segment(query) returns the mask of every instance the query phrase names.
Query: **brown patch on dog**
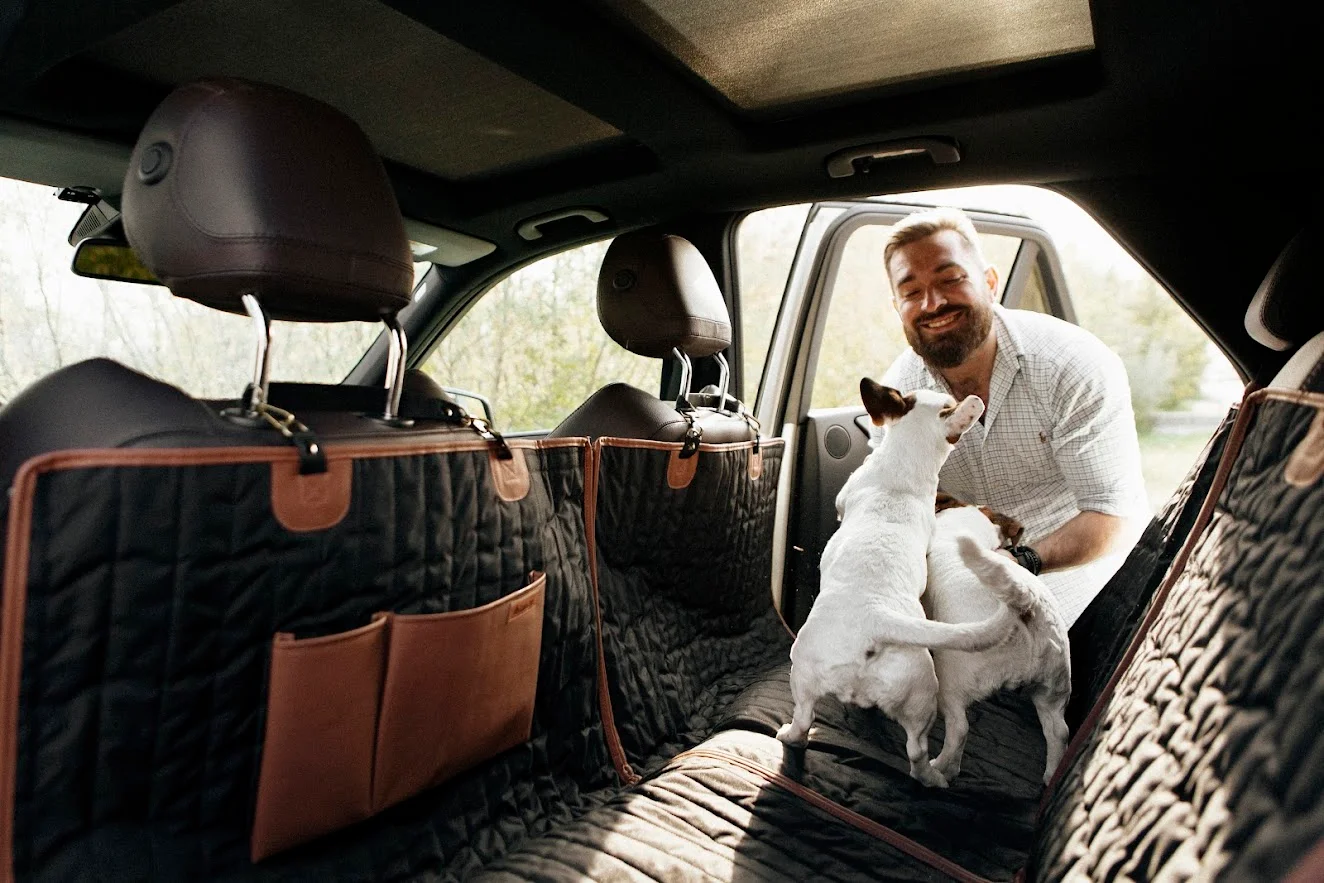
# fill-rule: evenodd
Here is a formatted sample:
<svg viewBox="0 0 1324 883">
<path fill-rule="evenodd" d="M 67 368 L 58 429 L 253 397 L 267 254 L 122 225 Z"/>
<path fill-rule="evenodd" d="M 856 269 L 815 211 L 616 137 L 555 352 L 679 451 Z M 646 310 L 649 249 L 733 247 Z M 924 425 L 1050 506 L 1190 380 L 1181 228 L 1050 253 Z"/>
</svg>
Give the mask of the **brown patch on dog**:
<svg viewBox="0 0 1324 883">
<path fill-rule="evenodd" d="M 935 501 L 935 514 L 948 509 L 963 507 L 969 505 L 946 493 L 938 490 Z"/>
<path fill-rule="evenodd" d="M 897 390 L 882 385 L 866 377 L 860 380 L 860 393 L 862 401 L 874 424 L 880 426 L 904 416 L 914 407 L 916 399 L 913 395 L 903 395 Z"/>
<path fill-rule="evenodd" d="M 1006 542 L 1011 545 L 1017 545 L 1024 529 L 1021 523 L 1013 517 L 995 512 L 987 507 L 981 505 L 980 509 L 991 522 L 998 526 Z"/>
</svg>

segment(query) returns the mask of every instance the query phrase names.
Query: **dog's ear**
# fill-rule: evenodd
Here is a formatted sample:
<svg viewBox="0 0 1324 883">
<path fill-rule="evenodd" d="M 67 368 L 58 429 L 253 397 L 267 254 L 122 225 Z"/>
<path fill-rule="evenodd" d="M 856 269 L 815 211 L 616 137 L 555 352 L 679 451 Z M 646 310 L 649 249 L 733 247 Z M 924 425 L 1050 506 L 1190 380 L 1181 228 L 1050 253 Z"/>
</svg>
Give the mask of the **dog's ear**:
<svg viewBox="0 0 1324 883">
<path fill-rule="evenodd" d="M 948 509 L 961 507 L 966 505 L 961 501 L 947 493 L 940 490 L 936 493 L 935 506 L 935 514 Z"/>
<path fill-rule="evenodd" d="M 1023 532 L 1023 527 L 1019 521 L 1010 516 L 995 512 L 988 508 L 981 505 L 980 509 L 990 521 L 999 528 L 1006 542 L 1011 545 L 1017 545 Z"/>
<path fill-rule="evenodd" d="M 882 426 L 903 416 L 914 407 L 915 399 L 913 395 L 904 396 L 897 390 L 877 383 L 866 376 L 860 380 L 860 392 L 862 401 L 874 424 Z"/>
</svg>

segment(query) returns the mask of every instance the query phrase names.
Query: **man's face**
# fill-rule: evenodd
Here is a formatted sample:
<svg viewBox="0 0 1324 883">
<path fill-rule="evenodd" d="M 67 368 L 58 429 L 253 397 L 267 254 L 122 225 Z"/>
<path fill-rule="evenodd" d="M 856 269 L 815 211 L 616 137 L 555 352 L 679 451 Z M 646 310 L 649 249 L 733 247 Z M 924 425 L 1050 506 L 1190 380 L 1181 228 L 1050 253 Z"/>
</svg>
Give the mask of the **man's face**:
<svg viewBox="0 0 1324 883">
<path fill-rule="evenodd" d="M 973 248 L 954 230 L 941 230 L 934 234 L 896 249 L 887 268 L 894 300 L 908 343 L 925 362 L 936 368 L 953 368 L 962 364 L 987 337 L 992 327 L 992 307 L 998 276 L 994 267 L 982 268 Z"/>
</svg>

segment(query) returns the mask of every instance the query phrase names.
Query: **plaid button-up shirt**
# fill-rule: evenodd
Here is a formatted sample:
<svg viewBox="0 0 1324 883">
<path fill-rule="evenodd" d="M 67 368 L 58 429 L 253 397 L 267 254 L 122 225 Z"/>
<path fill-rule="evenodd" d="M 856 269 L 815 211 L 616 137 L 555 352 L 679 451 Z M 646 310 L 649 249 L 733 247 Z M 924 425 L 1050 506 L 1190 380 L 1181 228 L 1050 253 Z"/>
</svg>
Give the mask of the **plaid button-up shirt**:
<svg viewBox="0 0 1324 883">
<path fill-rule="evenodd" d="M 1127 376 L 1120 358 L 1089 332 L 1048 315 L 994 306 L 994 324 L 998 344 L 984 417 L 961 438 L 940 473 L 940 488 L 961 500 L 982 505 L 1017 518 L 1026 528 L 1022 542 L 1032 545 L 1085 509 L 1133 519 L 1123 550 L 1084 566 L 1043 574 L 1069 624 L 1074 621 L 1121 563 L 1149 515 Z M 887 371 L 882 382 L 904 392 L 921 388 L 952 394 L 949 385 L 908 348 Z"/>
</svg>

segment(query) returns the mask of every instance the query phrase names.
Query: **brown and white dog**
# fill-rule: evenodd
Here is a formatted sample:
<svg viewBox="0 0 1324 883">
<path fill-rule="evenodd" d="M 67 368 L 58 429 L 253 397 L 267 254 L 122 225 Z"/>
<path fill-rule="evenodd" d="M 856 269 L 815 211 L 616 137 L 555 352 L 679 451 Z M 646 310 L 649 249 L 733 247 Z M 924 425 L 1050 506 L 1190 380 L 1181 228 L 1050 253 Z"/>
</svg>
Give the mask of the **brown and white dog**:
<svg viewBox="0 0 1324 883">
<path fill-rule="evenodd" d="M 1015 520 L 982 507 L 968 506 L 941 492 L 936 499 L 936 527 L 929 546 L 926 608 L 935 620 L 954 624 L 980 622 L 1009 603 L 1023 614 L 1006 641 L 980 650 L 935 648 L 933 655 L 939 685 L 938 702 L 944 718 L 945 741 L 934 767 L 950 782 L 959 772 L 968 726 L 966 708 L 1002 688 L 1027 685 L 1046 740 L 1045 784 L 1049 781 L 1064 752 L 1068 733 L 1063 714 L 1071 689 L 1070 656 L 1066 626 L 1053 597 L 1039 578 L 995 550 L 1018 539 L 1022 528 Z"/>
<path fill-rule="evenodd" d="M 975 395 L 958 404 L 951 396 L 922 390 L 905 395 L 865 378 L 861 382 L 861 397 L 875 425 L 887 427 L 881 442 L 847 481 L 836 501 L 841 524 L 821 555 L 821 591 L 792 648 L 791 691 L 794 703 L 793 719 L 779 730 L 778 738 L 790 745 L 805 744 L 819 697 L 833 695 L 848 703 L 878 707 L 904 727 L 911 775 L 928 786 L 946 786 L 946 780 L 928 759 L 928 733 L 936 718 L 938 682 L 929 646 L 979 650 L 1000 642 L 1019 622 L 1019 612 L 999 604 L 979 623 L 951 624 L 929 621 L 920 602 L 927 580 L 926 557 L 935 522 L 934 502 L 939 471 L 958 438 L 979 418 L 984 405 Z"/>
</svg>

